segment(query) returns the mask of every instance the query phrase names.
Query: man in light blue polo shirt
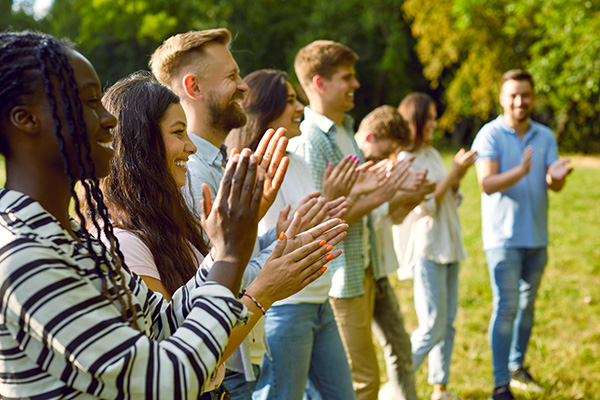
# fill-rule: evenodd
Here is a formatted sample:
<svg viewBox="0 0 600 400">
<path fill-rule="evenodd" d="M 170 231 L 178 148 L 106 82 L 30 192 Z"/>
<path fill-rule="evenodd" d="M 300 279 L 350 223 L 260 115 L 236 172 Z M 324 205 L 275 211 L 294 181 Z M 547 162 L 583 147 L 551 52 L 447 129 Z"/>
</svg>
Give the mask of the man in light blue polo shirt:
<svg viewBox="0 0 600 400">
<path fill-rule="evenodd" d="M 479 185 L 483 193 L 481 197 L 483 243 L 486 254 L 493 296 L 493 310 L 490 323 L 490 344 L 492 349 L 495 387 L 491 400 L 509 400 L 514 399 L 509 386 L 532 390 L 542 390 L 524 367 L 524 358 L 533 325 L 534 303 L 547 258 L 548 233 L 547 224 L 548 197 L 547 188 L 557 191 L 562 189 L 572 168 L 567 165 L 568 159 L 558 160 L 557 144 L 552 131 L 547 127 L 530 119 L 535 100 L 534 87 L 531 75 L 522 70 L 510 70 L 504 74 L 499 99 L 504 113 L 484 126 L 477 135 L 472 147 L 478 154 L 476 168 Z"/>
</svg>

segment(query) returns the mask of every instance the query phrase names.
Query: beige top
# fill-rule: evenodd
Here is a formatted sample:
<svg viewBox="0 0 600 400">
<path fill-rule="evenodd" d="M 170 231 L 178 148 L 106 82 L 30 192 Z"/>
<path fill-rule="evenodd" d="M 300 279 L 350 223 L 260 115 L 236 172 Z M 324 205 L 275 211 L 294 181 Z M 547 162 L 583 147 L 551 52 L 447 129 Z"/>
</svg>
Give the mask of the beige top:
<svg viewBox="0 0 600 400">
<path fill-rule="evenodd" d="M 466 258 L 467 254 L 463 244 L 461 228 L 458 212 L 461 196 L 460 192 L 455 193 L 449 189 L 438 206 L 433 195 L 429 195 L 423 202 L 410 212 L 402 223 L 392 227 L 394 246 L 400 267 L 398 274 L 400 279 L 412 278 L 412 269 L 419 258 L 424 258 L 441 264 L 458 262 Z M 427 178 L 431 181 L 440 182 L 447 174 L 440 155 L 438 151 L 431 147 L 427 147 L 414 153 L 416 157 L 411 167 L 414 170 L 428 170 Z M 400 161 L 414 154 L 403 152 L 399 156 Z"/>
</svg>

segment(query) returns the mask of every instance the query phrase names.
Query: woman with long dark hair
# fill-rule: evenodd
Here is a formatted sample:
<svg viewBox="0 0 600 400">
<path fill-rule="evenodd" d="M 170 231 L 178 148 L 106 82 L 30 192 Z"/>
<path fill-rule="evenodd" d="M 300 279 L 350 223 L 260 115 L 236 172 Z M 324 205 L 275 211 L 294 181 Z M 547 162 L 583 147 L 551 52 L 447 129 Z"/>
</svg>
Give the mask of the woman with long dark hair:
<svg viewBox="0 0 600 400">
<path fill-rule="evenodd" d="M 137 73 L 121 80 L 107 90 L 102 100 L 106 107 L 118 117 L 118 123 L 114 130 L 115 157 L 111 160 L 111 173 L 100 183 L 127 265 L 145 281 L 151 289 L 159 291 L 167 298 L 194 274 L 201 263 L 204 268 L 210 268 L 210 257 L 206 257 L 208 252 L 208 246 L 204 241 L 200 218 L 188 206 L 179 190 L 186 185 L 186 161 L 197 150 L 186 131 L 186 117 L 178 97 L 169 89 L 155 81 L 149 74 Z M 248 324 L 233 331 L 223 359 L 231 354 L 273 301 L 289 296 L 308 284 L 294 276 L 292 266 L 279 256 L 271 256 L 245 291 L 246 295 L 240 300 L 254 313 Z M 322 226 L 307 233 L 318 235 L 325 230 Z M 296 224 L 288 231 L 288 239 L 296 227 Z M 214 251 L 219 251 L 218 243 L 213 241 Z M 324 272 L 320 270 L 311 280 Z"/>
<path fill-rule="evenodd" d="M 111 132 L 117 121 L 100 103 L 100 82 L 90 62 L 66 44 L 44 34 L 0 32 L 0 149 L 5 159 L 7 183 L 0 191 L 0 388 L 2 398 L 150 398 L 173 399 L 198 398 L 218 364 L 232 329 L 247 319 L 247 310 L 236 298 L 242 274 L 252 251 L 253 238 L 246 239 L 255 232 L 263 179 L 257 177 L 255 160 L 246 151 L 230 161 L 219 195 L 203 217 L 214 230 L 228 233 L 210 238 L 221 247 L 215 254 L 213 266 L 209 272 L 200 271 L 173 295 L 170 304 L 152 291 L 124 265 L 97 179 L 108 175 L 113 154 Z M 91 210 L 89 218 L 80 211 L 81 203 L 75 195 L 75 182 L 81 182 L 85 204 Z M 84 227 L 88 222 L 107 239 L 108 247 L 93 237 Z M 69 203 L 75 201 L 75 211 L 82 224 L 78 224 L 69 217 Z M 286 237 L 275 248 L 280 255 L 286 246 Z M 320 248 L 318 238 L 309 249 Z M 245 232 L 236 229 L 242 223 L 248 228 Z"/>
<path fill-rule="evenodd" d="M 415 157 L 411 168 L 418 170 L 428 170 L 428 180 L 436 183 L 435 191 L 411 211 L 402 224 L 392 228 L 401 271 L 412 270 L 414 278 L 414 301 L 419 325 L 411 338 L 414 369 L 418 368 L 429 355 L 429 384 L 433 386 L 432 400 L 454 400 L 459 398 L 447 389 L 455 330 L 453 326 L 458 304 L 458 286 L 459 264 L 466 256 L 463 244 L 458 208 L 461 196 L 458 186 L 462 178 L 475 159 L 476 153 L 462 149 L 456 154 L 450 172 L 446 171 L 439 153 L 433 146 L 433 131 L 436 126 L 437 112 L 433 100 L 425 93 L 412 93 L 405 97 L 397 109 L 408 123 L 412 137 L 412 146 L 399 154 L 398 159 Z"/>
<path fill-rule="evenodd" d="M 328 272 L 319 279 L 295 295 L 274 304 L 265 316 L 265 331 L 271 352 L 271 357 L 264 357 L 254 399 L 282 399 L 291 400 L 302 399 L 305 391 L 317 391 L 322 398 L 333 399 L 353 399 L 354 395 L 349 367 L 333 314 L 327 298 L 332 278 Z M 243 78 L 249 87 L 248 94 L 241 104 L 249 119 L 246 126 L 230 133 L 226 144 L 243 147 L 257 145 L 265 129 L 283 127 L 287 130 L 286 137 L 290 138 L 300 135 L 300 125 L 304 107 L 297 99 L 296 94 L 285 72 L 274 70 L 258 70 Z M 300 157 L 287 153 L 290 160 L 286 175 L 276 199 L 271 208 L 260 222 L 260 231 L 265 231 L 276 224 L 280 211 L 290 207 L 295 208 L 305 200 L 307 195 L 316 192 L 308 166 Z M 343 182 L 345 172 L 350 176 L 345 182 L 350 189 L 356 178 L 356 161 L 349 159 L 344 164 L 345 171 L 338 174 Z M 344 206 L 340 215 L 346 211 Z M 317 201 L 315 196 L 311 201 Z"/>
</svg>

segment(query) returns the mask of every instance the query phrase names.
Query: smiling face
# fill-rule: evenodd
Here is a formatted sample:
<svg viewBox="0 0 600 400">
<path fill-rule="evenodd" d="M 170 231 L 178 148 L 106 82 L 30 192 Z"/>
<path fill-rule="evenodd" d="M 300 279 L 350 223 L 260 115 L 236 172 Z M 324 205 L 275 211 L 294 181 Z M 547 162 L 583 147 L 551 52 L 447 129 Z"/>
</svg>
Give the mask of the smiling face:
<svg viewBox="0 0 600 400">
<path fill-rule="evenodd" d="M 322 87 L 323 93 L 322 98 L 327 108 L 334 111 L 343 113 L 354 109 L 354 96 L 355 92 L 360 86 L 356 76 L 354 65 L 341 65 L 336 68 L 336 72 L 329 79 L 322 77 L 323 86 Z"/>
<path fill-rule="evenodd" d="M 170 171 L 178 188 L 183 187 L 186 182 L 186 164 L 190 156 L 196 152 L 197 148 L 189 137 L 186 129 L 187 120 L 183 108 L 179 103 L 172 103 L 165 112 L 160 122 L 160 126 L 163 137 L 166 153 L 167 164 Z"/>
<path fill-rule="evenodd" d="M 110 171 L 110 160 L 114 155 L 114 151 L 112 147 L 113 136 L 110 130 L 116 126 L 116 118 L 104 108 L 101 102 L 101 86 L 97 75 L 93 67 L 87 59 L 78 52 L 71 50 L 68 53 L 68 59 L 70 64 L 73 69 L 75 81 L 79 92 L 79 98 L 82 104 L 83 121 L 84 121 L 90 146 L 90 152 L 91 158 L 94 164 L 96 178 L 101 178 L 107 175 Z M 74 160 L 75 156 L 72 156 L 71 164 L 72 168 L 77 168 L 78 163 Z M 79 176 L 79 171 L 72 171 L 74 176 Z M 63 133 L 66 137 L 70 136 L 66 133 Z"/>
<path fill-rule="evenodd" d="M 509 126 L 514 128 L 519 125 L 528 122 L 534 106 L 535 100 L 535 95 L 531 83 L 526 80 L 514 80 L 510 79 L 503 83 L 500 93 L 500 103 L 503 109 L 505 119 Z"/>
<path fill-rule="evenodd" d="M 287 130 L 286 137 L 289 139 L 300 135 L 300 124 L 302 120 L 303 112 L 304 108 L 303 104 L 298 101 L 296 93 L 294 89 L 290 83 L 286 81 L 287 95 L 285 108 L 281 115 L 268 124 L 269 127 L 275 129 L 282 127 Z"/>
<path fill-rule="evenodd" d="M 204 70 L 202 76 L 202 88 L 205 94 L 209 123 L 212 127 L 222 131 L 225 135 L 232 129 L 245 125 L 247 118 L 240 105 L 248 89 L 247 84 L 243 81 L 239 75 L 239 68 L 228 49 L 222 44 L 214 42 L 206 45 L 204 49 L 208 59 L 207 66 Z"/>
</svg>

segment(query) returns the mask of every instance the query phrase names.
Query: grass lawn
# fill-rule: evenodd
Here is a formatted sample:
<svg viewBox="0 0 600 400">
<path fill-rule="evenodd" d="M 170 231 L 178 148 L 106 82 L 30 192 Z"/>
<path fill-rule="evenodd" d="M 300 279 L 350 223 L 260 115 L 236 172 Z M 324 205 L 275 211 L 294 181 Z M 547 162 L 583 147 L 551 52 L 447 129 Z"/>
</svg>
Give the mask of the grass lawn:
<svg viewBox="0 0 600 400">
<path fill-rule="evenodd" d="M 549 260 L 536 301 L 536 321 L 526 359 L 532 373 L 547 388 L 544 393 L 532 395 L 517 391 L 513 394 L 522 399 L 600 399 L 600 161 L 600 157 L 573 156 L 574 169 L 565 188 L 561 193 L 551 193 L 549 218 L 550 232 Z M 464 202 L 460 208 L 464 239 L 469 256 L 461 265 L 459 301 L 459 308 L 455 324 L 456 334 L 449 388 L 465 399 L 486 399 L 490 394 L 493 384 L 490 351 L 487 338 L 489 318 L 492 309 L 490 284 L 481 240 L 480 215 L 480 192 L 477 184 L 475 171 L 472 167 L 463 181 Z M 393 276 L 392 281 L 403 310 L 407 329 L 411 333 L 417 325 L 412 296 L 412 281 L 399 281 Z M 416 374 L 419 397 L 427 400 L 431 394 L 431 388 L 427 383 L 427 361 Z M 454 153 L 443 153 L 446 166 L 450 165 Z"/>
<path fill-rule="evenodd" d="M 600 281 L 600 157 L 573 156 L 575 170 L 569 178 L 566 188 L 560 194 L 551 193 L 549 261 L 538 296 L 536 322 L 526 359 L 532 372 L 547 388 L 544 393 L 530 396 L 525 393 L 516 393 L 520 399 L 600 399 Z M 455 324 L 456 338 L 451 370 L 452 374 L 449 388 L 465 399 L 485 399 L 489 396 L 493 383 L 490 351 L 487 340 L 488 321 L 491 310 L 491 293 L 480 234 L 480 195 L 473 167 L 463 181 L 464 200 L 460 209 L 465 243 L 469 256 L 462 265 L 461 274 L 459 309 Z M 412 281 L 397 281 L 393 275 L 392 280 L 403 310 L 408 331 L 412 332 L 417 326 L 412 300 Z M 428 399 L 432 390 L 427 384 L 427 362 L 417 373 L 418 392 L 421 399 Z M 0 183 L 4 183 L 4 169 L 0 158 Z M 444 153 L 445 163 L 450 164 L 453 153 Z"/>
</svg>

